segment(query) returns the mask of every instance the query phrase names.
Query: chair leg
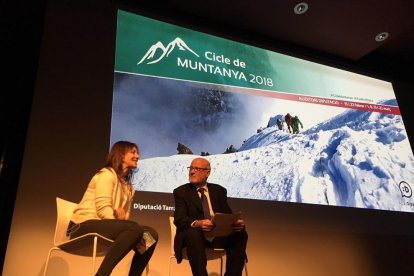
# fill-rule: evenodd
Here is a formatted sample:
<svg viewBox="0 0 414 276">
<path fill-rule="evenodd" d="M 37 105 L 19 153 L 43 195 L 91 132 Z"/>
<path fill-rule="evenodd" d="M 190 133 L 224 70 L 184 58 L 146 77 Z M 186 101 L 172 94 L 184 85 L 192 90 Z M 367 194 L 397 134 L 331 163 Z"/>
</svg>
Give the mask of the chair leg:
<svg viewBox="0 0 414 276">
<path fill-rule="evenodd" d="M 223 276 L 223 257 L 220 257 L 220 276 Z"/>
<path fill-rule="evenodd" d="M 149 274 L 149 263 L 147 263 L 146 267 L 145 271 L 146 269 L 146 276 L 150 275 Z"/>
<path fill-rule="evenodd" d="M 176 259 L 174 255 L 171 255 L 169 260 L 168 263 L 168 276 L 171 276 L 171 261 L 172 259 Z"/>
<path fill-rule="evenodd" d="M 92 271 L 91 276 L 94 276 L 95 274 L 95 266 L 96 260 L 97 244 L 97 238 L 98 240 L 97 236 L 94 236 L 93 253 L 92 267 Z"/>
<path fill-rule="evenodd" d="M 52 251 L 60 249 L 57 247 L 53 247 L 49 250 L 48 254 L 47 259 L 45 264 L 43 276 L 46 276 L 47 271 L 48 267 L 49 261 Z"/>
<path fill-rule="evenodd" d="M 169 257 L 168 272 L 168 276 L 171 276 L 171 260 L 177 258 L 175 256 L 171 256 Z"/>
</svg>

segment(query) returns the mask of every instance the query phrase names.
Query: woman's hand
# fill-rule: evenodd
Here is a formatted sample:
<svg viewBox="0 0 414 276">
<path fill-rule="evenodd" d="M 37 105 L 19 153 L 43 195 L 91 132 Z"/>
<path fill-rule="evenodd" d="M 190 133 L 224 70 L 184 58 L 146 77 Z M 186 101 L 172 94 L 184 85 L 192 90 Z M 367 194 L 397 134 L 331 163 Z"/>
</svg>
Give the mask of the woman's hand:
<svg viewBox="0 0 414 276">
<path fill-rule="evenodd" d="M 114 214 L 115 218 L 121 220 L 125 220 L 126 218 L 126 212 L 123 208 L 119 208 L 114 210 Z"/>
<path fill-rule="evenodd" d="M 138 248 L 136 249 L 140 252 L 143 252 L 146 248 L 146 242 L 144 238 L 141 238 L 141 239 L 138 243 L 136 247 Z"/>
</svg>

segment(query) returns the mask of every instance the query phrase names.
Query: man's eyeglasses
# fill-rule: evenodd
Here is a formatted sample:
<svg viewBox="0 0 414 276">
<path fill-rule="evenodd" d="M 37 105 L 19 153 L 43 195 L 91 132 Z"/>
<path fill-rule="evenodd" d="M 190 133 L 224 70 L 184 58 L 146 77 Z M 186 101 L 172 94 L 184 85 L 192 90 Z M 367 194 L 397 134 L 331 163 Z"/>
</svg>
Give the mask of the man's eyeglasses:
<svg viewBox="0 0 414 276">
<path fill-rule="evenodd" d="M 191 167 L 187 167 L 187 168 L 189 171 L 194 170 L 198 172 L 211 170 L 209 168 L 205 168 L 195 167 L 189 166 Z"/>
</svg>

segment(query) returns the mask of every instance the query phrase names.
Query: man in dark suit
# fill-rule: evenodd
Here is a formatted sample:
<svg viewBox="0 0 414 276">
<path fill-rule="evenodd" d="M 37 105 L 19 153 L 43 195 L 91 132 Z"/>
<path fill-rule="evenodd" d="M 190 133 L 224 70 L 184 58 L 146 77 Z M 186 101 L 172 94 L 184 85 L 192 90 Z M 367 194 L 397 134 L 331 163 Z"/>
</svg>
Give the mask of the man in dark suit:
<svg viewBox="0 0 414 276">
<path fill-rule="evenodd" d="M 218 184 L 206 183 L 211 171 L 209 160 L 201 158 L 196 158 L 192 162 L 189 168 L 189 183 L 180 186 L 173 190 L 175 203 L 174 222 L 177 228 L 174 244 L 175 255 L 179 264 L 182 260 L 182 249 L 186 249 L 193 276 L 207 276 L 207 260 L 205 250 L 206 247 L 219 248 L 225 248 L 227 257 L 225 276 L 241 276 L 246 258 L 247 233 L 245 230 L 244 220 L 240 218 L 232 225 L 233 231 L 230 235 L 222 237 L 208 238 L 206 236 L 214 227 L 209 217 L 216 213 L 233 213 L 227 202 L 227 190 Z M 204 204 L 202 202 L 204 195 L 205 199 Z"/>
</svg>

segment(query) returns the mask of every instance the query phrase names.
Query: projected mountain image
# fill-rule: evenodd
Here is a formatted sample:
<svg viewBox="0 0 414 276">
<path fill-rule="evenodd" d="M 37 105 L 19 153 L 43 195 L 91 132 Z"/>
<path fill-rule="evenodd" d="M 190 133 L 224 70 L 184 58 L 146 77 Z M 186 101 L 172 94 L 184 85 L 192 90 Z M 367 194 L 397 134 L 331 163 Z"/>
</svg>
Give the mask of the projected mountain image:
<svg viewBox="0 0 414 276">
<path fill-rule="evenodd" d="M 414 159 L 401 116 L 355 110 L 345 110 L 340 114 L 332 117 L 298 134 L 293 135 L 277 127 L 270 122 L 270 126 L 247 137 L 236 153 L 210 155 L 205 157 L 211 162 L 212 170 L 209 181 L 227 187 L 229 197 L 240 198 L 304 203 L 413 212 L 414 208 L 410 193 L 400 190 L 401 181 L 406 185 L 406 189 L 411 189 L 410 185 L 414 182 Z M 135 190 L 171 193 L 174 188 L 186 182 L 188 174 L 187 167 L 196 155 L 173 155 L 168 157 L 157 157 L 141 160 L 133 181 Z M 383 104 L 396 105 L 396 101 L 388 101 Z M 282 118 L 285 114 L 276 114 L 273 118 Z"/>
<path fill-rule="evenodd" d="M 257 128 L 256 124 L 261 124 L 261 112 L 259 108 L 267 107 L 259 103 L 256 108 L 252 105 L 258 102 L 267 100 L 259 97 L 252 97 L 235 93 L 227 93 L 216 89 L 205 87 L 196 87 L 186 82 L 138 76 L 132 76 L 121 74 L 116 74 L 115 89 L 112 122 L 111 141 L 126 140 L 135 141 L 140 147 L 141 159 L 173 155 L 177 153 L 176 147 L 179 142 L 191 148 L 194 153 L 200 154 L 204 151 L 216 154 L 223 153 L 230 144 L 237 146 Z"/>
</svg>

